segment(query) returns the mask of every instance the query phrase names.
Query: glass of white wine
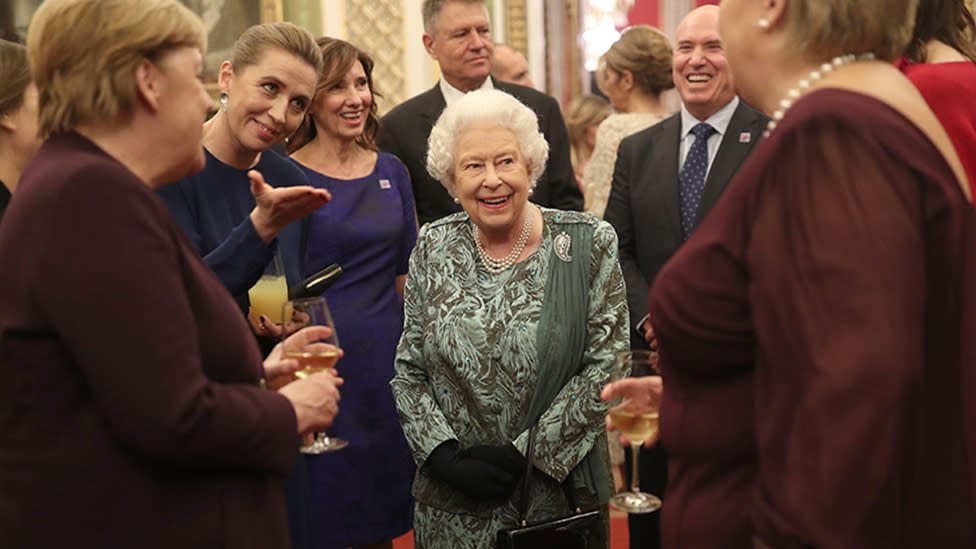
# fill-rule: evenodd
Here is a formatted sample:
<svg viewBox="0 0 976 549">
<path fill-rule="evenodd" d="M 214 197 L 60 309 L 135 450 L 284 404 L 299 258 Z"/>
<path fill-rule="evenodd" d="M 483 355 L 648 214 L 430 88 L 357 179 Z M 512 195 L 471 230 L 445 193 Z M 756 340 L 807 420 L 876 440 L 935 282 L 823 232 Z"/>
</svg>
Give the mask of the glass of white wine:
<svg viewBox="0 0 976 549">
<path fill-rule="evenodd" d="M 313 297 L 286 301 L 282 308 L 282 315 L 284 332 L 282 336 L 286 337 L 308 326 L 328 326 L 331 330 L 331 335 L 309 343 L 300 349 L 290 350 L 286 349 L 283 354 L 283 358 L 290 358 L 299 362 L 299 368 L 294 375 L 299 379 L 334 368 L 339 356 L 339 344 L 334 324 L 325 299 L 321 297 Z M 312 443 L 301 447 L 300 452 L 308 454 L 319 454 L 345 448 L 349 443 L 345 440 L 329 436 L 324 432 L 319 432 Z"/>
<path fill-rule="evenodd" d="M 632 469 L 630 491 L 621 492 L 611 497 L 610 504 L 617 509 L 635 514 L 649 513 L 658 510 L 662 504 L 661 500 L 654 495 L 640 491 L 638 468 L 638 455 L 643 442 L 653 437 L 658 431 L 658 413 L 660 402 L 660 394 L 649 390 L 647 384 L 633 383 L 622 384 L 609 404 L 609 415 L 614 426 L 630 443 L 632 454 Z M 617 353 L 612 375 L 612 381 L 641 377 L 659 376 L 657 353 L 649 351 L 635 350 Z"/>
</svg>

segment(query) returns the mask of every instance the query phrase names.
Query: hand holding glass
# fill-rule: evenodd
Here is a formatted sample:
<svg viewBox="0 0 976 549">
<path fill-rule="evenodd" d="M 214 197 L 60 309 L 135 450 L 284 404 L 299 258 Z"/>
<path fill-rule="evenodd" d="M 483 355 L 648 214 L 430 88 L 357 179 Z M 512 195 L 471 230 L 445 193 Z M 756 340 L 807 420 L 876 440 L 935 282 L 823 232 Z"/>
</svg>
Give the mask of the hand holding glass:
<svg viewBox="0 0 976 549">
<path fill-rule="evenodd" d="M 339 345 L 333 321 L 324 298 L 316 297 L 287 301 L 282 308 L 283 330 L 286 337 L 308 326 L 328 326 L 331 330 L 331 335 L 310 342 L 298 349 L 284 349 L 283 358 L 297 360 L 300 369 L 295 372 L 295 377 L 302 379 L 311 375 L 334 368 L 339 356 Z M 348 445 L 347 441 L 327 436 L 324 432 L 316 433 L 315 441 L 300 448 L 301 453 L 312 454 L 319 454 L 344 448 Z"/>
<path fill-rule="evenodd" d="M 639 450 L 643 442 L 656 436 L 658 427 L 658 413 L 660 405 L 660 393 L 649 390 L 648 383 L 632 382 L 615 384 L 612 398 L 609 404 L 609 416 L 615 428 L 621 432 L 631 445 L 632 463 L 631 488 L 629 492 L 622 492 L 613 496 L 610 501 L 611 506 L 623 511 L 636 514 L 653 512 L 661 508 L 661 499 L 651 494 L 641 492 L 639 488 L 638 461 Z M 646 351 L 625 351 L 617 354 L 612 376 L 614 382 L 625 380 L 633 381 L 637 378 L 647 378 L 658 375 L 657 362 L 657 353 Z"/>
</svg>

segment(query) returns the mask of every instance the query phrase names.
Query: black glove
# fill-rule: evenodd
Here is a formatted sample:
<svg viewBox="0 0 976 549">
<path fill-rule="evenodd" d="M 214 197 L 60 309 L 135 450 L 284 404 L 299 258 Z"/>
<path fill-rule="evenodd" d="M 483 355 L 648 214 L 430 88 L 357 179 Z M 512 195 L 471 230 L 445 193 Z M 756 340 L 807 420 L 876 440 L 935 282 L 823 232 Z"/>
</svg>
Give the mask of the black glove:
<svg viewBox="0 0 976 549">
<path fill-rule="evenodd" d="M 527 466 L 526 459 L 517 449 L 512 442 L 504 445 L 477 445 L 462 451 L 460 456 L 468 456 L 481 461 L 495 466 L 512 475 L 518 480 L 524 475 Z"/>
<path fill-rule="evenodd" d="M 490 500 L 504 500 L 511 496 L 517 484 L 518 477 L 495 465 L 476 459 L 458 451 L 458 444 L 455 439 L 440 444 L 427 458 L 424 467 L 431 476 L 448 484 L 453 488 L 473 499 L 481 501 Z"/>
</svg>

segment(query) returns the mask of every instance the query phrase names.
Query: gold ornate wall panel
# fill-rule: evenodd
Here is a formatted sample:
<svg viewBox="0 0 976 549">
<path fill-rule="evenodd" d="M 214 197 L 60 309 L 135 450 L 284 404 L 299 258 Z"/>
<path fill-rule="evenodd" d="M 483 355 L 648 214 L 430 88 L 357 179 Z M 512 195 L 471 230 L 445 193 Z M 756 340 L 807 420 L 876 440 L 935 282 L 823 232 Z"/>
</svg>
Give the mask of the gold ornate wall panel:
<svg viewBox="0 0 976 549">
<path fill-rule="evenodd" d="M 260 0 L 261 17 L 260 18 L 262 23 L 276 22 L 284 19 L 282 0 Z"/>
<path fill-rule="evenodd" d="M 375 61 L 373 76 L 374 85 L 383 96 L 378 105 L 381 114 L 408 98 L 406 76 L 406 58 L 404 44 L 404 24 L 403 3 L 399 0 L 346 0 L 346 24 L 348 41 L 369 53 Z"/>
<path fill-rule="evenodd" d="M 579 0 L 564 0 L 563 6 L 566 24 L 563 30 L 563 35 L 559 38 L 564 50 L 566 61 L 565 74 L 570 75 L 564 89 L 564 106 L 571 98 L 582 94 L 582 83 L 585 76 L 582 66 L 581 52 L 578 43 L 578 38 L 582 31 L 582 26 L 580 22 L 579 5 Z"/>
<path fill-rule="evenodd" d="M 317 37 L 324 34 L 322 26 L 322 2 L 319 0 L 284 0 L 283 5 L 284 20 L 292 22 L 308 30 L 312 35 Z"/>
<path fill-rule="evenodd" d="M 506 43 L 511 47 L 519 51 L 528 56 L 527 18 L 526 5 L 526 0 L 506 0 L 506 7 L 507 22 L 506 31 Z"/>
</svg>

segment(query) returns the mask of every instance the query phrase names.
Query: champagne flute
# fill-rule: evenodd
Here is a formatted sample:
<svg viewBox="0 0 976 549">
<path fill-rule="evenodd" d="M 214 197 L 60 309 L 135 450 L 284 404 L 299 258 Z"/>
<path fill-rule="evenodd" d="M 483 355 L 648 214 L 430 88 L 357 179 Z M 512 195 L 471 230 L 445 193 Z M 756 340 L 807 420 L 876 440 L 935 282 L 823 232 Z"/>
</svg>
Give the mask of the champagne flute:
<svg viewBox="0 0 976 549">
<path fill-rule="evenodd" d="M 284 338 L 308 326 L 328 326 L 331 330 L 331 336 L 311 342 L 300 349 L 284 349 L 283 358 L 296 359 L 300 368 L 294 374 L 296 378 L 303 379 L 313 374 L 334 368 L 339 356 L 338 350 L 339 345 L 334 324 L 325 299 L 321 297 L 313 297 L 286 301 L 282 308 Z M 315 441 L 301 447 L 300 452 L 308 454 L 319 454 L 344 448 L 349 444 L 346 440 L 328 436 L 324 431 L 315 434 Z"/>
<path fill-rule="evenodd" d="M 660 394 L 649 391 L 647 385 L 637 384 L 621 386 L 609 404 L 609 415 L 613 424 L 630 442 L 632 457 L 632 470 L 630 491 L 620 492 L 611 498 L 610 503 L 614 508 L 634 514 L 650 513 L 659 509 L 663 503 L 657 496 L 639 491 L 638 457 L 642 443 L 655 435 L 658 428 L 658 411 L 660 403 Z M 612 376 L 613 381 L 641 377 L 658 376 L 657 352 L 636 350 L 617 353 Z"/>
</svg>

